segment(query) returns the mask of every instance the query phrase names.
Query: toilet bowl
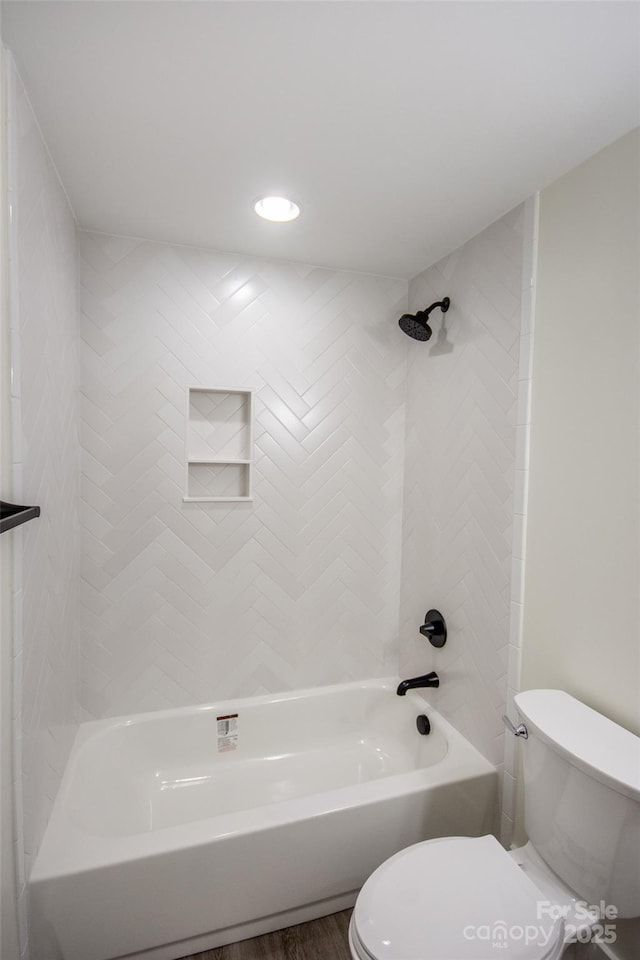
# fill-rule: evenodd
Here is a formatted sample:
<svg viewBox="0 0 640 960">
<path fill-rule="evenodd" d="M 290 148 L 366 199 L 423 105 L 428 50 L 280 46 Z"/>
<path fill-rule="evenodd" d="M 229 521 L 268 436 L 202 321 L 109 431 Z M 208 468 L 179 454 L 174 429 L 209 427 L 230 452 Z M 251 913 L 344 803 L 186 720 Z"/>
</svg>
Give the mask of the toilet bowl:
<svg viewBox="0 0 640 960">
<path fill-rule="evenodd" d="M 350 923 L 349 940 L 352 960 L 494 960 L 503 955 L 511 960 L 559 960 L 569 940 L 589 940 L 591 927 L 601 919 L 640 915 L 640 739 L 561 691 L 526 691 L 514 699 L 529 736 L 524 743 L 525 827 L 531 840 L 523 847 L 507 852 L 493 836 L 440 838 L 413 845 L 387 860 L 370 876 L 359 893 Z"/>
<path fill-rule="evenodd" d="M 428 841 L 408 848 L 388 860 L 367 880 L 360 893 L 351 920 L 349 934 L 351 953 L 354 960 L 487 960 L 498 957 L 503 947 L 510 960 L 558 960 L 564 948 L 564 922 L 558 911 L 546 909 L 547 900 L 520 866 L 492 835 L 478 838 L 449 838 Z"/>
</svg>

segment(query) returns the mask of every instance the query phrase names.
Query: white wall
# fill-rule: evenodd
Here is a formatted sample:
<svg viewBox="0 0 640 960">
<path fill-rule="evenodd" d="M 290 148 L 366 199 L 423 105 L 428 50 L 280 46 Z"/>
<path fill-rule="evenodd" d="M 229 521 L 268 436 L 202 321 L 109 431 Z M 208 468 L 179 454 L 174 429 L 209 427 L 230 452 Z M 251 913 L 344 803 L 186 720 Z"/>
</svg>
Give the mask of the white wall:
<svg viewBox="0 0 640 960">
<path fill-rule="evenodd" d="M 401 611 L 400 675 L 407 677 L 436 669 L 442 686 L 431 694 L 434 703 L 492 762 L 501 765 L 510 615 L 517 406 L 519 372 L 524 207 L 519 207 L 412 281 L 408 298 L 412 309 L 421 309 L 446 295 L 452 302 L 444 321 L 450 351 L 442 351 L 442 315 L 438 309 L 432 315 L 434 334 L 429 343 L 409 342 Z M 450 631 L 446 646 L 437 651 L 417 632 L 429 607 L 439 608 L 445 615 Z"/>
<path fill-rule="evenodd" d="M 15 846 L 13 788 L 13 612 L 13 535 L 7 534 L 0 539 L 0 955 L 7 960 L 16 960 L 19 954 L 17 923 L 14 860 Z M 6 72 L 9 68 L 4 48 L 0 42 L 0 489 L 4 500 L 11 500 L 12 492 L 11 405 L 10 312 L 8 246 L 9 222 L 8 167 L 7 135 L 8 129 Z"/>
<path fill-rule="evenodd" d="M 13 531 L 14 565 L 14 673 L 15 747 L 22 776 L 17 783 L 19 820 L 18 843 L 24 842 L 24 865 L 18 851 L 19 889 L 21 895 L 45 827 L 76 728 L 78 677 L 77 623 L 76 599 L 79 568 L 79 470 L 76 235 L 74 219 L 20 80 L 9 57 L 9 192 L 12 211 L 10 237 L 13 493 L 16 502 L 40 504 L 43 516 Z M 26 936 L 23 928 L 21 947 L 25 948 Z"/>
<path fill-rule="evenodd" d="M 640 734 L 640 570 L 639 471 L 640 449 L 639 398 L 640 299 L 638 277 L 640 258 L 640 137 L 637 129 L 541 192 L 531 434 L 531 456 L 522 674 L 522 688 L 555 687 L 563 689 Z"/>
<path fill-rule="evenodd" d="M 395 673 L 397 658 L 405 388 L 407 344 L 395 321 L 406 308 L 407 282 L 92 234 L 82 234 L 82 438 L 83 442 L 82 703 L 86 716 L 98 717 Z M 186 386 L 241 387 L 255 390 L 255 498 L 252 503 L 183 504 Z"/>
</svg>

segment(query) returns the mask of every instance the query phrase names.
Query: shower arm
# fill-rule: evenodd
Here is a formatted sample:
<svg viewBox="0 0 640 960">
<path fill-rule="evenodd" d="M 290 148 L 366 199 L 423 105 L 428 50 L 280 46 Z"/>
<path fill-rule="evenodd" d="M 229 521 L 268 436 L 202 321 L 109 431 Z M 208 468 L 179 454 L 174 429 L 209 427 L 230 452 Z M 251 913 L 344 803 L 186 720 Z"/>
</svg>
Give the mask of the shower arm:
<svg viewBox="0 0 640 960">
<path fill-rule="evenodd" d="M 415 315 L 416 319 L 422 320 L 426 321 L 431 313 L 435 308 L 440 307 L 443 314 L 448 311 L 450 304 L 450 298 L 446 296 L 443 300 L 435 302 L 425 309 L 416 313 Z"/>
</svg>

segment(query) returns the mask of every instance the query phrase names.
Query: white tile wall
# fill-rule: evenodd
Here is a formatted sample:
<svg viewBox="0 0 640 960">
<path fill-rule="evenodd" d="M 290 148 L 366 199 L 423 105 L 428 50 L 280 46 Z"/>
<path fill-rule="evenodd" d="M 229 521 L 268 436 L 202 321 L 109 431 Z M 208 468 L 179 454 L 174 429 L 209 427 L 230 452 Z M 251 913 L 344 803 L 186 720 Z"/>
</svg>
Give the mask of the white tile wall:
<svg viewBox="0 0 640 960">
<path fill-rule="evenodd" d="M 520 689 L 524 588 L 531 410 L 531 398 L 537 255 L 539 195 L 528 199 L 524 206 L 524 229 L 521 310 L 520 360 L 518 378 L 518 422 L 516 428 L 515 486 L 514 495 L 512 579 L 511 588 L 509 641 L 507 660 L 507 686 L 505 711 L 516 724 L 518 719 L 512 698 Z M 516 785 L 518 774 L 518 740 L 506 733 L 504 747 L 504 769 L 500 837 L 505 847 L 512 846 L 516 808 Z"/>
<path fill-rule="evenodd" d="M 86 716 L 96 717 L 395 673 L 397 658 L 405 388 L 407 346 L 394 321 L 406 308 L 407 282 L 82 233 L 82 440 L 83 444 L 82 703 Z M 255 390 L 255 474 L 253 503 L 183 504 L 186 386 L 237 387 Z"/>
<path fill-rule="evenodd" d="M 519 207 L 411 282 L 409 296 L 412 311 L 449 295 L 452 307 L 444 317 L 438 309 L 432 314 L 433 338 L 427 343 L 411 342 L 408 365 L 406 459 L 401 606 L 401 675 L 407 677 L 437 669 L 442 686 L 432 694 L 434 704 L 500 769 L 503 761 L 502 715 L 506 697 L 512 566 L 512 537 L 520 347 L 523 228 L 523 207 Z M 448 622 L 449 636 L 446 646 L 436 651 L 417 632 L 429 607 L 439 607 Z"/>
<path fill-rule="evenodd" d="M 42 517 L 14 530 L 14 682 L 16 750 L 23 777 L 16 783 L 18 828 L 18 879 L 21 895 L 52 806 L 76 728 L 78 679 L 77 598 L 80 541 L 78 512 L 80 467 L 78 395 L 79 391 L 76 232 L 73 217 L 12 60 L 8 57 L 8 93 L 10 228 L 11 332 L 14 486 L 15 501 L 41 505 Z M 22 911 L 22 952 L 26 952 L 26 933 Z"/>
</svg>

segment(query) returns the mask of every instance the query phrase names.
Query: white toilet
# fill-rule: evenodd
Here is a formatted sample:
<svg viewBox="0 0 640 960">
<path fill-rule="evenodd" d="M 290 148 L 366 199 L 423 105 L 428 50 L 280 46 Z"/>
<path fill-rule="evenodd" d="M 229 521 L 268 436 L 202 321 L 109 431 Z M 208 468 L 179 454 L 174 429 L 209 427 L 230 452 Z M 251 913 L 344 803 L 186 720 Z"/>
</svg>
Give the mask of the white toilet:
<svg viewBox="0 0 640 960">
<path fill-rule="evenodd" d="M 530 841 L 522 848 L 507 852 L 492 835 L 478 838 L 449 837 L 412 845 L 384 862 L 363 885 L 352 914 L 349 936 L 353 960 L 497 960 L 557 960 L 571 940 L 586 941 L 596 929 L 606 943 L 615 937 L 615 918 L 640 916 L 640 739 L 560 690 L 532 690 L 515 696 L 516 707 L 529 735 L 524 742 L 525 828 Z"/>
</svg>

